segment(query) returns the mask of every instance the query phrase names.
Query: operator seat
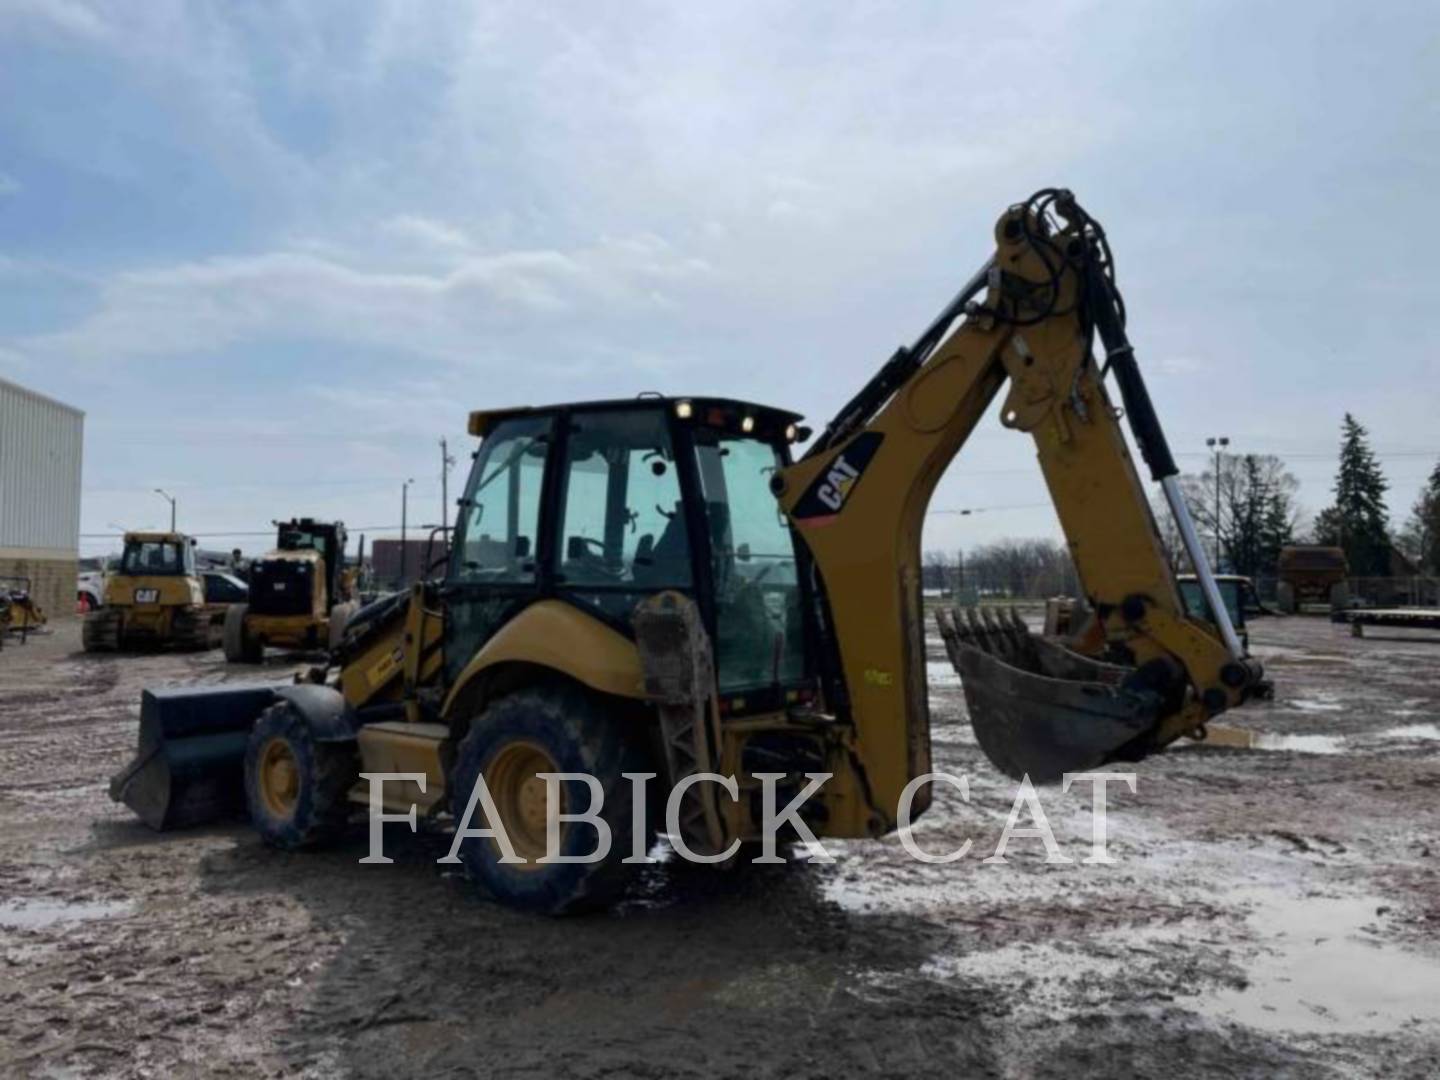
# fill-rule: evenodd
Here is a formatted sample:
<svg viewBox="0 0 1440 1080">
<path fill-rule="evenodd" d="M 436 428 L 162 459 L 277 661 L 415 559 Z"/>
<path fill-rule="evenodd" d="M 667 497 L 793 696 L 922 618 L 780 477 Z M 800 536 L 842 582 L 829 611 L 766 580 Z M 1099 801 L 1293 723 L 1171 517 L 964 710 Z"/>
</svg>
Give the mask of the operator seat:
<svg viewBox="0 0 1440 1080">
<path fill-rule="evenodd" d="M 640 539 L 632 565 L 632 577 L 635 582 L 649 587 L 690 583 L 690 558 L 688 538 L 682 505 L 678 500 L 659 539 L 648 544 L 649 534 Z"/>
</svg>

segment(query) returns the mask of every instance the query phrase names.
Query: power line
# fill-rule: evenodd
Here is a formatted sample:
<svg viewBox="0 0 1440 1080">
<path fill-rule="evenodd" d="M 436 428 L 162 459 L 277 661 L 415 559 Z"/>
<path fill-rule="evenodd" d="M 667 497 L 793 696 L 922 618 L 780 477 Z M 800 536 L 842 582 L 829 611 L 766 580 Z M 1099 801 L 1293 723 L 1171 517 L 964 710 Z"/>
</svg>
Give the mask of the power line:
<svg viewBox="0 0 1440 1080">
<path fill-rule="evenodd" d="M 275 528 L 265 530 L 216 530 L 210 529 L 198 531 L 184 530 L 185 535 L 198 538 L 270 537 L 275 535 Z M 356 526 L 346 526 L 347 532 L 355 533 L 368 532 L 401 532 L 401 525 L 375 525 Z M 79 533 L 80 539 L 107 539 L 125 535 L 121 530 L 113 530 L 108 532 L 98 533 Z M 427 529 L 432 526 L 420 526 Z"/>
</svg>

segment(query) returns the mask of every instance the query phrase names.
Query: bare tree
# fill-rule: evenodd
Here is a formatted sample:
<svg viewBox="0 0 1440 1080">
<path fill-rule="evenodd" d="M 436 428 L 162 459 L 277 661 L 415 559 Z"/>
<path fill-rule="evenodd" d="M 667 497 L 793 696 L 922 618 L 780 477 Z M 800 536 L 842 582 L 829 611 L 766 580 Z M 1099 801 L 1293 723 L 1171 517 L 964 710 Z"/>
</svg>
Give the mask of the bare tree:
<svg viewBox="0 0 1440 1080">
<path fill-rule="evenodd" d="M 1076 575 L 1067 548 L 1051 539 L 1006 539 L 972 549 L 965 562 L 966 583 L 983 597 L 1034 598 L 1063 594 L 1074 595 L 1078 590 Z"/>
</svg>

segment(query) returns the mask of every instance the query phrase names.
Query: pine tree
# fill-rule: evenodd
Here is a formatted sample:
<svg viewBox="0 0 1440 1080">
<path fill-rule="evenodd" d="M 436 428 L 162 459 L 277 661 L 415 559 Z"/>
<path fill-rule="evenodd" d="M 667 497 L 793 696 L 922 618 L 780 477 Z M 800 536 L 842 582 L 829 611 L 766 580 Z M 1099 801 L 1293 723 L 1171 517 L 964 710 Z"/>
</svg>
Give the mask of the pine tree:
<svg viewBox="0 0 1440 1080">
<path fill-rule="evenodd" d="M 1414 504 L 1410 517 L 1399 539 L 1407 555 L 1414 560 L 1420 573 L 1440 577 L 1440 464 L 1437 464 Z"/>
<path fill-rule="evenodd" d="M 1335 489 L 1335 503 L 1316 518 L 1315 529 L 1316 541 L 1344 547 L 1353 576 L 1386 576 L 1390 567 L 1389 515 L 1384 498 L 1388 485 L 1368 441 L 1368 432 L 1347 412 L 1342 427 L 1343 436 Z"/>
</svg>

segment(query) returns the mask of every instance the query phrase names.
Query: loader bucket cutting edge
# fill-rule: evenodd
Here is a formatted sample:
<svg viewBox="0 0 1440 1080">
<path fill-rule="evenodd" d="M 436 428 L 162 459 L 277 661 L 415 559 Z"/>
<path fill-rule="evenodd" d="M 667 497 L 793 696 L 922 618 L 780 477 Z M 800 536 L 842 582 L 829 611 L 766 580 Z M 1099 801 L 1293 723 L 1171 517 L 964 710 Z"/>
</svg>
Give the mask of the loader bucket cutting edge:
<svg viewBox="0 0 1440 1080">
<path fill-rule="evenodd" d="M 1017 616 L 981 622 L 971 617 L 968 625 L 942 612 L 939 620 L 948 653 L 961 681 L 976 741 L 993 765 L 1014 780 L 1027 776 L 1034 783 L 1057 783 L 1066 772 L 1079 772 L 1105 764 L 1121 749 L 1155 728 L 1160 701 L 1157 695 L 1119 685 L 1129 669 L 1091 660 L 1029 633 Z"/>
<path fill-rule="evenodd" d="M 259 714 L 276 700 L 274 686 L 251 686 L 217 689 L 144 690 L 142 698 L 138 744 L 134 759 L 110 780 L 111 800 L 124 803 L 151 828 L 159 831 L 196 826 L 240 815 L 245 807 L 243 772 L 245 751 L 250 730 Z"/>
</svg>

